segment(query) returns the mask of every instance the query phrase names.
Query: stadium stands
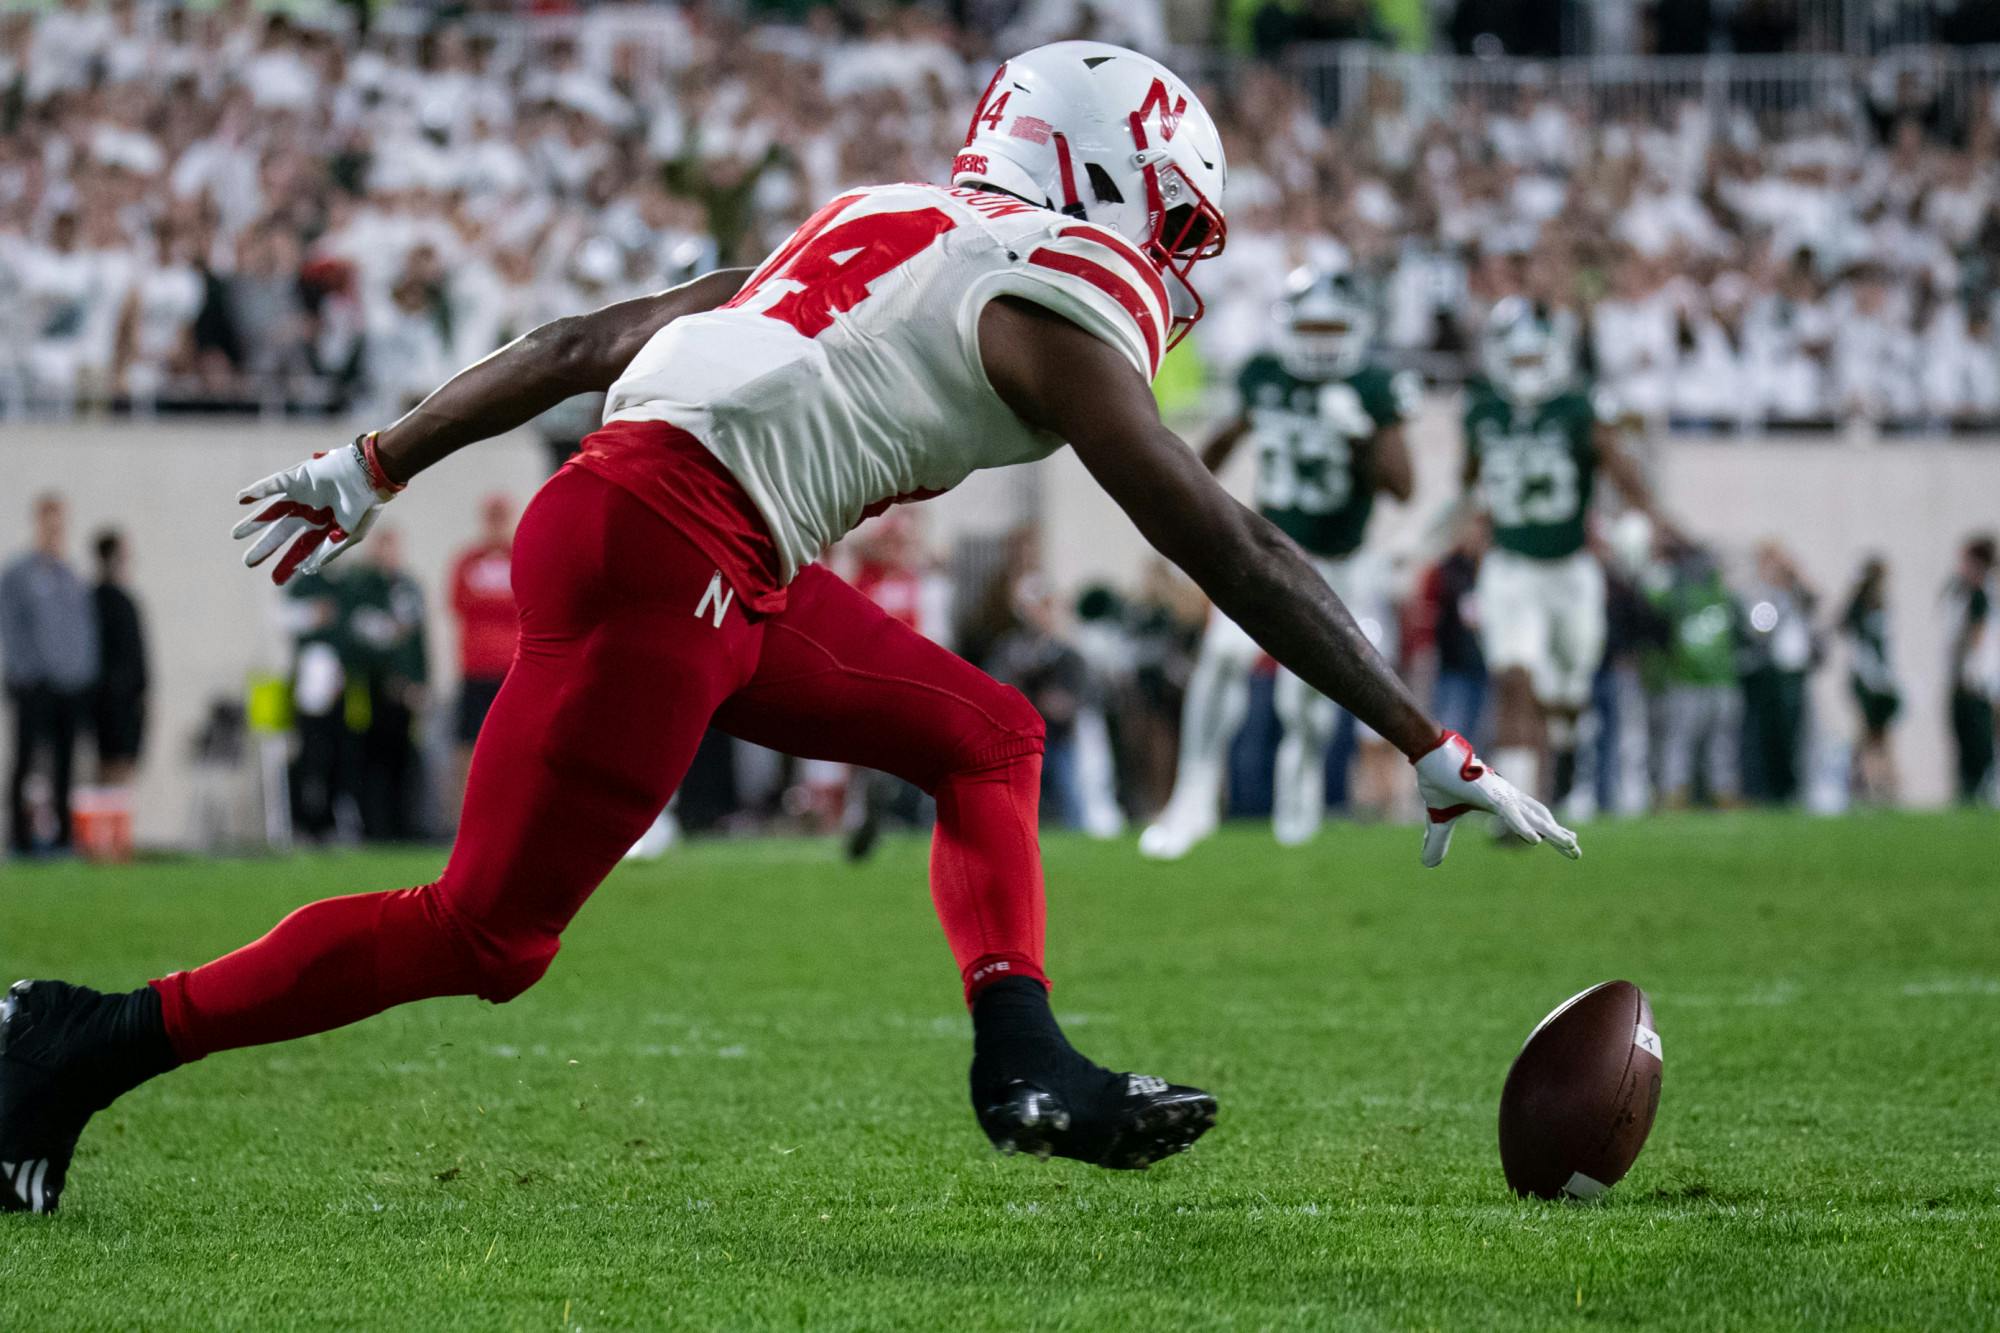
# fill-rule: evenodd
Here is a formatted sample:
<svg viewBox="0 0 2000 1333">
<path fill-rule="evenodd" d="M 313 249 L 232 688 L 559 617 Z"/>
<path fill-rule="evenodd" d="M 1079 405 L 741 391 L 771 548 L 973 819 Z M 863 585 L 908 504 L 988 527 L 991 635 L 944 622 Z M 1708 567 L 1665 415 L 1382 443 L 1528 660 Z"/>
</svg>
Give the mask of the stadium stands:
<svg viewBox="0 0 2000 1333">
<path fill-rule="evenodd" d="M 0 408 L 58 414 L 80 407 L 395 411 L 451 370 L 539 320 L 761 253 L 815 201 L 859 180 L 941 177 L 996 44 L 920 9 L 890 9 L 850 34 L 819 9 L 801 25 L 742 28 L 703 9 L 605 8 L 563 18 L 487 18 L 422 30 L 403 15 L 362 36 L 337 13 L 309 23 L 235 2 L 210 11 L 126 3 L 11 15 L 0 48 L 9 131 L 0 142 L 0 294 L 30 315 L 0 331 Z M 1887 53 L 1868 63 L 1811 55 L 1516 61 L 1403 56 L 1379 46 L 1295 47 L 1274 65 L 1203 52 L 1232 155 L 1230 271 L 1194 353 L 1222 373 L 1248 352 L 1287 269 L 1308 257 L 1353 265 L 1376 280 L 1391 348 L 1440 379 L 1454 377 L 1478 312 L 1508 290 L 1588 309 L 1591 350 L 1606 386 L 1635 414 L 1690 423 L 1954 426 L 2000 418 L 2000 347 L 1993 317 L 2000 248 L 1992 165 L 2000 118 L 1992 60 L 1978 52 Z M 1160 40 L 1142 9 L 1134 40 Z"/>
</svg>

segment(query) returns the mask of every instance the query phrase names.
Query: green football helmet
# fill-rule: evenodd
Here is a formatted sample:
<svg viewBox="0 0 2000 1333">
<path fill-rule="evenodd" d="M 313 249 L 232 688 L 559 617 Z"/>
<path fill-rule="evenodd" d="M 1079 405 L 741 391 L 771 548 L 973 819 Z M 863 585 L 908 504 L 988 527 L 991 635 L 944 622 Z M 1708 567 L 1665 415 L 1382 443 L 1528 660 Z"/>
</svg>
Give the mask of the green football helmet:
<svg viewBox="0 0 2000 1333">
<path fill-rule="evenodd" d="M 1375 333 L 1376 321 L 1372 308 L 1351 277 L 1307 266 L 1295 270 L 1287 280 L 1286 290 L 1275 311 L 1278 327 L 1277 348 L 1280 362 L 1289 373 L 1304 381 L 1327 382 L 1342 379 L 1358 371 L 1365 361 Z"/>
<path fill-rule="evenodd" d="M 1576 332 L 1574 318 L 1564 313 L 1546 311 L 1524 297 L 1510 296 L 1495 304 L 1480 335 L 1479 352 L 1482 370 L 1501 395 L 1515 404 L 1532 405 L 1550 400 L 1571 386 L 1576 372 Z"/>
</svg>

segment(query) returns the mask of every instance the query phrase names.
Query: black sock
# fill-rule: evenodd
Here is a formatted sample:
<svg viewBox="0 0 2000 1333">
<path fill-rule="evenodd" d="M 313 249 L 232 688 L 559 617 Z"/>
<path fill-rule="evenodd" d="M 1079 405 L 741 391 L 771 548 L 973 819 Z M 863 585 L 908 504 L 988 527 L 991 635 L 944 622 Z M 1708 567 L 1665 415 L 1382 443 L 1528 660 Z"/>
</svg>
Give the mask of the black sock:
<svg viewBox="0 0 2000 1333">
<path fill-rule="evenodd" d="M 1055 1020 L 1044 985 L 1026 978 L 1009 978 L 989 984 L 973 1001 L 974 1055 L 970 1073 L 972 1094 L 976 1105 L 987 1106 L 1009 1082 L 1025 1081 L 1063 1098 L 1074 1114 L 1087 1118 L 1123 1095 L 1123 1078 L 1085 1058 L 1071 1046 Z"/>
<path fill-rule="evenodd" d="M 78 1080 L 80 1093 L 95 1110 L 142 1083 L 181 1064 L 166 1034 L 159 995 L 148 985 L 130 992 L 109 995 L 78 986 L 54 1017 L 66 1028 L 62 1049 L 69 1058 L 69 1070 Z"/>
</svg>

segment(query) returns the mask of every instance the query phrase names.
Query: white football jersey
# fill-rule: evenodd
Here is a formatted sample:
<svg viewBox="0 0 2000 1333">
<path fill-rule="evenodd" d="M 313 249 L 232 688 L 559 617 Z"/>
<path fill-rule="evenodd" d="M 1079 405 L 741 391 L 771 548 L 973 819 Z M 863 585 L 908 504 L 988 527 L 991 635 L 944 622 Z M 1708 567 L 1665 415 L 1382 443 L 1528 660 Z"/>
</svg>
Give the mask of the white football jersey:
<svg viewBox="0 0 2000 1333">
<path fill-rule="evenodd" d="M 668 324 L 647 343 L 608 392 L 605 421 L 666 421 L 702 440 L 742 486 L 770 526 L 787 580 L 866 517 L 890 503 L 940 494 L 980 469 L 1037 460 L 1062 443 L 1023 424 L 1000 400 L 986 378 L 978 348 L 978 318 L 987 300 L 1007 294 L 1047 307 L 1111 344 L 1149 381 L 1156 372 L 1171 319 L 1167 291 L 1157 269 L 1114 232 L 1001 194 L 972 189 L 906 184 L 856 190 L 826 205 L 760 266 L 729 305 Z"/>
</svg>

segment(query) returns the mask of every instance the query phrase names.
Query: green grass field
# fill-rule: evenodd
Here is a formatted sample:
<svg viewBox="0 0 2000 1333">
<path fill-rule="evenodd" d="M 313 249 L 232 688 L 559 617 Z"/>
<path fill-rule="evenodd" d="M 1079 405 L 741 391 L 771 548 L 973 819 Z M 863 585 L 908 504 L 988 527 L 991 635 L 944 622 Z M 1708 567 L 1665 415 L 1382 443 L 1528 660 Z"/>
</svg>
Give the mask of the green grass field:
<svg viewBox="0 0 2000 1333">
<path fill-rule="evenodd" d="M 2000 1327 L 2000 821 L 1982 816 L 1872 817 L 1840 822 L 1744 815 L 1592 827 L 1581 864 L 1462 841 L 1442 872 L 1419 871 L 1413 830 L 1332 828 L 1311 851 L 1281 855 L 1258 828 L 1235 829 L 1175 867 L 1145 866 L 1127 845 L 1048 842 L 1056 1008 L 1086 1053 L 1216 1090 L 1222 1123 L 1194 1152 L 1137 1175 L 995 1156 L 978 1133 L 963 1093 L 968 1027 L 926 894 L 922 843 L 901 841 L 858 870 L 818 843 L 699 844 L 659 866 L 619 872 L 584 913 L 545 983 L 509 1007 L 435 1000 L 305 1043 L 219 1056 L 141 1089 L 94 1123 L 58 1218 L 0 1217 L 0 1328 L 1113 1328 Z M 279 861 L 0 869 L 0 970 L 122 987 L 237 944 L 312 896 L 426 880 L 435 856 L 350 854 Z M 1518 1043 L 1543 1012 L 1585 984 L 1621 974 L 1651 990 L 1667 1057 L 1653 1140 L 1628 1179 L 1598 1206 L 1518 1203 L 1501 1183 L 1493 1130 L 1499 1086 Z"/>
</svg>

